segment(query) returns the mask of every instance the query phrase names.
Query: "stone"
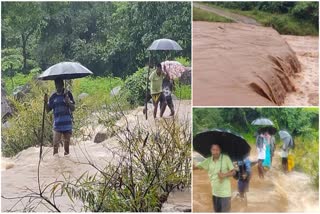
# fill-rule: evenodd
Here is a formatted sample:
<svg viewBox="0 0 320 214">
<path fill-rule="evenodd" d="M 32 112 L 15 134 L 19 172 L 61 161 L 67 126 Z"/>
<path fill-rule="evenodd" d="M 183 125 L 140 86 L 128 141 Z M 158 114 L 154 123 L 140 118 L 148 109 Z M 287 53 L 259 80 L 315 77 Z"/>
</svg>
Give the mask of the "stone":
<svg viewBox="0 0 320 214">
<path fill-rule="evenodd" d="M 102 132 L 98 132 L 95 137 L 94 139 L 94 143 L 100 143 L 106 140 L 108 137 L 107 133 Z"/>
<path fill-rule="evenodd" d="M 117 96 L 119 93 L 121 89 L 121 86 L 117 86 L 111 90 L 110 95 L 112 97 Z"/>
<path fill-rule="evenodd" d="M 2 122 L 5 122 L 6 121 L 8 117 L 12 116 L 13 112 L 13 110 L 9 103 L 9 102 L 6 98 L 6 91 L 5 91 L 3 82 L 2 81 L 1 92 L 1 111 L 2 119 L 1 117 Z"/>
<path fill-rule="evenodd" d="M 162 205 L 161 212 L 191 212 L 191 191 L 190 189 L 186 189 L 182 191 L 178 190 L 176 190 L 170 193 L 168 198 L 166 202 Z"/>
<path fill-rule="evenodd" d="M 85 93 L 81 93 L 78 97 L 79 101 L 80 101 L 89 96 L 89 94 Z"/>
</svg>

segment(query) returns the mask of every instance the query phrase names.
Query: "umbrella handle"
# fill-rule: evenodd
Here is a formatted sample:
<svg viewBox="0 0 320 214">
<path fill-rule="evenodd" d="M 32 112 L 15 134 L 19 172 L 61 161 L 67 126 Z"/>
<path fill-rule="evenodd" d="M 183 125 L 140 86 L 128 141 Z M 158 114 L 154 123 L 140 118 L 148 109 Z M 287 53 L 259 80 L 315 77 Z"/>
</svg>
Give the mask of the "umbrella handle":
<svg viewBox="0 0 320 214">
<path fill-rule="evenodd" d="M 149 60 L 148 72 L 146 80 L 147 82 L 146 86 L 145 101 L 145 118 L 147 121 L 148 117 L 148 112 L 147 107 L 148 99 L 147 101 L 148 96 L 148 92 L 149 76 L 150 71 L 151 57 L 151 53 L 150 51 Z"/>
</svg>

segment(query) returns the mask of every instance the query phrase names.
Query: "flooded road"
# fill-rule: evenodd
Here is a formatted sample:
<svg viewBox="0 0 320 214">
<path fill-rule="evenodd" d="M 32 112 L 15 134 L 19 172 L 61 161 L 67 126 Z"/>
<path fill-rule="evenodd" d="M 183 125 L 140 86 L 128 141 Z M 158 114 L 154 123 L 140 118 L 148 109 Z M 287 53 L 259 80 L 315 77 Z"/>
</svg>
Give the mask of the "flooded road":
<svg viewBox="0 0 320 214">
<path fill-rule="evenodd" d="M 60 157 L 52 157 L 52 147 L 44 147 L 43 161 L 41 162 L 40 173 L 40 181 L 43 186 L 55 181 L 64 180 L 63 176 L 76 178 L 88 171 L 89 175 L 97 172 L 93 167 L 87 164 L 89 160 L 101 168 L 107 163 L 118 163 L 119 161 L 113 154 L 114 151 L 119 151 L 119 145 L 116 137 L 111 137 L 101 143 L 93 143 L 93 139 L 86 141 L 78 141 L 74 139 L 77 143 L 70 146 L 70 156 L 64 157 L 60 148 Z M 38 192 L 37 175 L 37 168 L 39 157 L 39 147 L 31 147 L 22 151 L 12 158 L 1 157 L 1 195 L 7 197 L 18 197 L 26 195 L 32 191 Z M 142 112 L 143 107 L 139 107 L 126 115 L 126 120 L 122 118 L 116 124 L 121 127 L 128 121 L 130 127 L 134 127 L 139 121 L 145 127 L 149 129 L 156 129 L 156 123 L 162 120 L 160 119 L 154 120 L 152 116 L 152 108 L 149 106 L 149 117 L 146 121 Z M 168 212 L 178 208 L 185 209 L 191 209 L 191 192 L 187 190 L 170 195 L 166 209 Z M 190 101 L 175 101 L 177 116 L 176 118 L 182 121 L 186 120 L 190 121 Z M 27 198 L 23 199 L 21 203 L 15 204 L 18 200 L 12 200 L 1 198 L 1 211 L 21 211 L 26 203 Z M 74 207 L 70 207 L 70 201 L 65 193 L 62 197 L 57 197 L 56 201 L 61 211 L 81 211 L 81 202 L 77 202 Z M 45 206 L 41 205 L 36 208 L 36 212 L 44 212 L 49 210 Z M 165 116 L 170 114 L 169 110 L 166 110 Z M 50 196 L 49 190 L 47 190 L 45 195 Z M 97 131 L 93 129 L 93 138 Z M 93 126 L 97 129 L 97 125 Z M 166 120 L 168 121 L 172 118 Z"/>
<path fill-rule="evenodd" d="M 314 186 L 311 185 L 311 181 L 309 176 L 303 173 L 294 171 L 285 175 L 280 168 L 281 161 L 279 153 L 276 153 L 273 162 L 273 166 L 271 170 L 266 173 L 265 179 L 261 179 L 258 177 L 257 164 L 252 169 L 253 173 L 248 194 L 247 195 L 248 203 L 247 207 L 236 197 L 237 191 L 237 184 L 236 180 L 232 178 L 232 212 L 319 212 L 319 193 Z M 196 169 L 198 170 L 193 170 L 193 212 L 212 212 L 213 208 L 211 196 L 211 187 L 207 173 L 203 170 Z M 254 155 L 249 159 L 254 160 Z"/>
</svg>

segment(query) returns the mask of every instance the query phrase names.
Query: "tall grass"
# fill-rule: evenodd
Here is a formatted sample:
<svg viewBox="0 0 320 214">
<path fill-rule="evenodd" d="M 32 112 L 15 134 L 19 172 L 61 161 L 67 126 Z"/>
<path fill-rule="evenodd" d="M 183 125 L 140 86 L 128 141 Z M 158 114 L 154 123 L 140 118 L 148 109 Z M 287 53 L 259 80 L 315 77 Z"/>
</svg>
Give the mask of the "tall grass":
<svg viewBox="0 0 320 214">
<path fill-rule="evenodd" d="M 224 10 L 234 13 L 250 17 L 254 19 L 263 25 L 263 26 L 272 27 L 277 30 L 280 34 L 289 35 L 294 35 L 305 36 L 307 35 L 318 36 L 318 30 L 316 26 L 310 21 L 306 20 L 298 19 L 289 14 L 283 14 L 267 12 L 255 9 L 245 11 L 240 9 L 233 9 L 222 7 L 221 5 L 217 5 L 210 3 L 206 3 L 205 5 Z M 205 15 L 209 17 L 211 13 Z M 211 18 L 206 18 L 209 19 Z M 207 20 L 202 20 L 205 21 Z"/>
<path fill-rule="evenodd" d="M 202 10 L 198 8 L 193 7 L 193 21 L 200 21 L 217 22 L 224 22 L 228 23 L 233 22 L 233 21 L 224 17 L 217 15 L 213 13 Z"/>
</svg>

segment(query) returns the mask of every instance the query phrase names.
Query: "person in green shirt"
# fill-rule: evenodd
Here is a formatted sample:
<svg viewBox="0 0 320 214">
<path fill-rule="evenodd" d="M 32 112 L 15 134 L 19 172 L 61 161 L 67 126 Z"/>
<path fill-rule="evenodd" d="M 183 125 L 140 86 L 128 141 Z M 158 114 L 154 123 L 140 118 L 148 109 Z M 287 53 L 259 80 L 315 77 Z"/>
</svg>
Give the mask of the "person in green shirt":
<svg viewBox="0 0 320 214">
<path fill-rule="evenodd" d="M 195 168 L 205 169 L 208 173 L 211 184 L 212 190 L 213 200 L 214 212 L 229 212 L 231 208 L 231 183 L 230 178 L 235 174 L 235 170 L 232 162 L 229 156 L 221 153 L 221 149 L 219 145 L 213 144 L 210 149 L 212 156 L 199 163 Z"/>
<path fill-rule="evenodd" d="M 162 87 L 162 83 L 167 74 L 162 69 L 162 67 L 160 63 L 158 63 L 155 70 L 151 73 L 149 77 L 150 83 L 150 92 L 154 107 L 154 115 L 153 113 L 154 118 L 156 118 L 158 106 L 160 102 L 160 117 L 162 117 L 166 106 L 166 100 L 163 94 Z M 165 66 L 164 69 L 165 71 Z"/>
</svg>

